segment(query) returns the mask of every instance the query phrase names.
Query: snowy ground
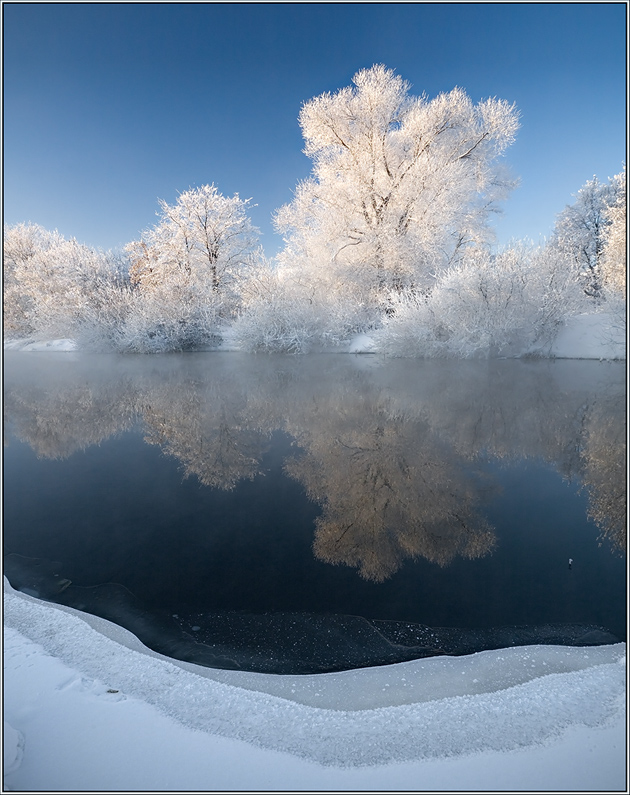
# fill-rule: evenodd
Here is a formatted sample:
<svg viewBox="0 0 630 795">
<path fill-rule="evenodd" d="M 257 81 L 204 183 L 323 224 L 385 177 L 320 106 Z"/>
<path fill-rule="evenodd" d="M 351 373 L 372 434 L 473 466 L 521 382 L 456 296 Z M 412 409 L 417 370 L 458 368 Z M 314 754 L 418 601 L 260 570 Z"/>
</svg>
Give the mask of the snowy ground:
<svg viewBox="0 0 630 795">
<path fill-rule="evenodd" d="M 277 676 L 208 669 L 177 662 L 148 650 L 129 632 L 108 622 L 16 593 L 5 580 L 5 646 L 4 715 L 5 791 L 278 790 L 529 791 L 625 791 L 625 645 L 582 648 L 536 646 L 486 652 L 459 658 L 432 658 L 390 666 L 314 676 Z"/>
</svg>

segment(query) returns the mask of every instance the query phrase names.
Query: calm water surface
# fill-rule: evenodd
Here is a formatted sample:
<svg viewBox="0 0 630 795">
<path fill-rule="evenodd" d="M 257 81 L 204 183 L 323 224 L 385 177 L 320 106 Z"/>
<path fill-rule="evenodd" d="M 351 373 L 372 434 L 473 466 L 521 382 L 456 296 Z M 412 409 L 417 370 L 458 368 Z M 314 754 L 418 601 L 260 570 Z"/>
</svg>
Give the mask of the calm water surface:
<svg viewBox="0 0 630 795">
<path fill-rule="evenodd" d="M 5 361 L 4 566 L 11 585 L 27 593 L 102 616 L 130 629 L 148 646 L 171 656 L 210 666 L 287 673 L 311 673 L 532 643 L 592 644 L 625 640 L 625 365 L 587 361 L 510 361 L 475 362 L 384 360 L 374 356 L 324 355 L 297 357 L 205 353 L 155 356 L 98 356 L 6 352 Z"/>
</svg>

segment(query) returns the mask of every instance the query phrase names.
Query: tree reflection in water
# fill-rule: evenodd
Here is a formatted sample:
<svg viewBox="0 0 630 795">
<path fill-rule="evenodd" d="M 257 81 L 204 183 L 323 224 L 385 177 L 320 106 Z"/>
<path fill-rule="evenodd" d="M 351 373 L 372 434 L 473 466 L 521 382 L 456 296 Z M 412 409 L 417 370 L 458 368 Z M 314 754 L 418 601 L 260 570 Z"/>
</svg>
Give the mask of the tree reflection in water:
<svg viewBox="0 0 630 795">
<path fill-rule="evenodd" d="M 590 514 L 608 543 L 618 550 L 625 549 L 625 371 L 616 363 L 499 361 L 479 362 L 381 360 L 377 357 L 325 356 L 296 357 L 229 354 L 193 354 L 138 357 L 19 353 L 5 353 L 5 423 L 42 458 L 63 458 L 140 424 L 147 440 L 178 460 L 184 473 L 213 488 L 232 489 L 240 481 L 258 476 L 271 433 L 278 430 L 291 434 L 297 450 L 285 463 L 286 474 L 300 482 L 322 511 L 316 523 L 313 551 L 323 561 L 355 567 L 362 577 L 379 583 L 395 573 L 407 558 L 423 557 L 444 567 L 457 556 L 473 558 L 488 554 L 496 543 L 493 531 L 480 513 L 480 500 L 494 486 L 483 480 L 478 462 L 483 457 L 509 459 L 537 458 L 552 464 L 564 477 L 581 482 L 588 493 Z"/>
<path fill-rule="evenodd" d="M 589 516 L 601 530 L 601 539 L 609 541 L 614 549 L 621 553 L 626 549 L 626 449 L 625 402 L 610 396 L 597 402 L 589 414 L 585 429 L 585 442 L 583 451 L 584 469 L 582 481 L 589 495 Z"/>
<path fill-rule="evenodd" d="M 346 405 L 343 412 L 326 411 L 318 422 L 300 433 L 300 445 L 305 451 L 304 455 L 287 463 L 287 472 L 303 484 L 309 496 L 323 507 L 323 514 L 317 519 L 313 551 L 322 561 L 356 567 L 365 579 L 381 582 L 398 570 L 406 558 L 423 557 L 444 566 L 457 555 L 469 558 L 480 557 L 491 549 L 495 541 L 493 531 L 474 510 L 479 496 L 473 476 L 453 452 L 436 441 L 425 422 L 388 416 L 382 405 L 366 406 L 362 399 Z"/>
</svg>

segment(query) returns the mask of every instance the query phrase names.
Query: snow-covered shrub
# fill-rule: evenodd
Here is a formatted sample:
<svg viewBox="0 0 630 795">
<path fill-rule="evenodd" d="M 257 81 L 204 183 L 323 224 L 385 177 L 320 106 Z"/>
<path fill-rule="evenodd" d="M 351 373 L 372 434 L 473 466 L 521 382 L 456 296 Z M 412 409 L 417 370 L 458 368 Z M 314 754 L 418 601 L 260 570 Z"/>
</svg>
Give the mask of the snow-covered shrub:
<svg viewBox="0 0 630 795">
<path fill-rule="evenodd" d="M 153 291 L 148 295 L 136 289 L 123 292 L 117 305 L 121 309 L 122 321 L 119 325 L 115 307 L 105 320 L 110 322 L 101 323 L 101 329 L 109 328 L 108 346 L 120 352 L 157 353 L 175 351 L 194 350 L 216 345 L 220 339 L 219 330 L 223 306 L 210 287 L 207 291 L 178 289 L 170 291 L 162 290 Z"/>
<path fill-rule="evenodd" d="M 486 251 L 473 252 L 459 265 L 441 273 L 431 291 L 424 294 L 408 290 L 392 294 L 390 312 L 384 316 L 382 329 L 375 334 L 378 349 L 391 355 L 408 356 L 491 356 L 543 352 L 552 342 L 563 320 L 581 309 L 584 299 L 573 270 L 559 253 L 520 244 L 493 256 Z"/>
<path fill-rule="evenodd" d="M 123 352 L 133 349 L 127 344 L 128 322 L 135 309 L 136 297 L 127 280 L 119 279 L 96 280 L 93 286 L 93 298 L 76 324 L 74 338 L 78 346 L 82 349 L 99 352 Z"/>
<path fill-rule="evenodd" d="M 310 350 L 334 347 L 342 342 L 352 331 L 352 321 L 344 310 L 343 303 L 338 295 L 320 290 L 314 290 L 305 283 L 267 268 L 261 268 L 253 279 L 248 284 L 248 296 L 243 310 L 231 326 L 230 337 L 234 344 L 246 351 L 305 353 Z"/>
</svg>

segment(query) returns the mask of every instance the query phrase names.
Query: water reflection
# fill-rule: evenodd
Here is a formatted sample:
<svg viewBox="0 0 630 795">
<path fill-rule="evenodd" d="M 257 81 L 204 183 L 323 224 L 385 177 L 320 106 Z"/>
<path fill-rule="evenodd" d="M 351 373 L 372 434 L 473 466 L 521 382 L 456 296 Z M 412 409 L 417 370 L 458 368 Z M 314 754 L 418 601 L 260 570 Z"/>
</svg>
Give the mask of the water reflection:
<svg viewBox="0 0 630 795">
<path fill-rule="evenodd" d="M 230 490 L 240 481 L 258 476 L 271 434 L 279 429 L 294 438 L 295 452 L 285 461 L 285 473 L 300 483 L 322 510 L 316 522 L 313 551 L 321 561 L 355 567 L 362 578 L 382 583 L 409 558 L 423 557 L 444 567 L 459 556 L 473 559 L 490 553 L 496 540 L 479 507 L 494 485 L 481 476 L 481 458 L 511 459 L 536 458 L 552 464 L 564 477 L 580 481 L 588 493 L 590 515 L 601 530 L 602 539 L 618 550 L 625 549 L 625 373 L 622 365 L 593 362 L 417 362 L 381 361 L 375 357 L 317 356 L 300 358 L 211 354 L 140 357 L 22 354 L 5 353 L 5 426 L 43 458 L 62 459 L 140 423 L 147 441 L 178 460 L 184 473 L 211 487 Z"/>
<path fill-rule="evenodd" d="M 29 444 L 39 458 L 66 459 L 74 453 L 99 443 L 131 427 L 136 416 L 136 405 L 133 376 L 120 373 L 113 380 L 107 370 L 75 361 L 55 361 L 49 357 L 39 357 L 32 361 L 20 361 L 5 355 L 4 415 L 5 431 L 5 447 L 8 442 L 7 430 L 11 427 L 18 438 Z"/>
<path fill-rule="evenodd" d="M 226 378 L 220 381 L 199 382 L 194 379 L 153 384 L 142 390 L 141 416 L 146 430 L 145 441 L 158 446 L 167 454 L 175 457 L 181 464 L 186 476 L 195 475 L 203 485 L 231 490 L 242 479 L 252 479 L 261 472 L 260 462 L 268 447 L 266 434 L 249 421 L 246 395 L 232 379 Z"/>
<path fill-rule="evenodd" d="M 480 557 L 491 550 L 495 541 L 493 531 L 476 510 L 480 490 L 475 477 L 452 449 L 439 443 L 424 420 L 389 415 L 377 394 L 347 400 L 318 413 L 318 420 L 302 424 L 298 438 L 305 455 L 287 462 L 286 471 L 304 485 L 309 496 L 323 507 L 322 515 L 317 519 L 313 551 L 318 558 L 329 563 L 356 567 L 363 578 L 381 583 L 398 570 L 406 558 L 423 557 L 444 567 L 457 555 L 469 558 Z"/>
<path fill-rule="evenodd" d="M 625 403 L 613 397 L 605 397 L 594 406 L 589 414 L 585 428 L 585 442 L 583 450 L 584 471 L 582 481 L 589 495 L 589 516 L 602 531 L 601 538 L 608 541 L 620 552 L 626 549 L 626 454 Z"/>
</svg>

